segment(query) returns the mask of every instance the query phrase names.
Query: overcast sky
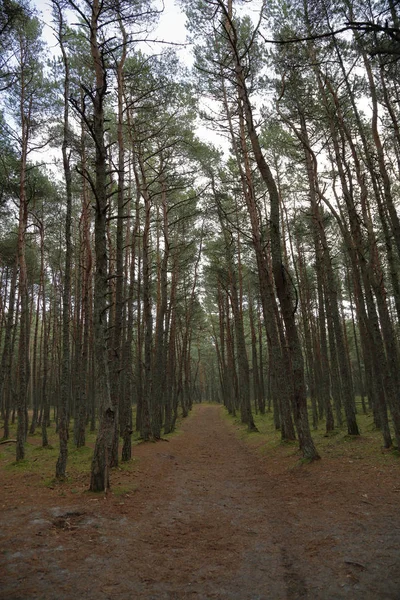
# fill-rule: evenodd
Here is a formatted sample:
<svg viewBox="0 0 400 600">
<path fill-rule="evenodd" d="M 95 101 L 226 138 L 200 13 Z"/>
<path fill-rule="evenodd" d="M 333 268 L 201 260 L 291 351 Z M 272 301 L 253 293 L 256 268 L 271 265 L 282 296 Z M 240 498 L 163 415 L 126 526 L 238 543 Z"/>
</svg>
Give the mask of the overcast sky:
<svg viewBox="0 0 400 600">
<path fill-rule="evenodd" d="M 164 9 L 159 19 L 159 23 L 155 31 L 151 36 L 153 39 L 157 39 L 161 41 L 186 44 L 186 30 L 185 26 L 186 18 L 176 2 L 173 0 L 164 0 Z M 43 36 L 51 48 L 55 46 L 56 42 L 50 26 L 52 18 L 51 7 L 51 2 L 48 0 L 32 0 L 33 5 L 40 11 L 45 25 L 44 27 Z M 187 48 L 182 49 L 176 48 L 182 60 L 187 64 L 192 64 L 190 52 Z M 157 0 L 160 7 L 162 0 Z"/>
</svg>

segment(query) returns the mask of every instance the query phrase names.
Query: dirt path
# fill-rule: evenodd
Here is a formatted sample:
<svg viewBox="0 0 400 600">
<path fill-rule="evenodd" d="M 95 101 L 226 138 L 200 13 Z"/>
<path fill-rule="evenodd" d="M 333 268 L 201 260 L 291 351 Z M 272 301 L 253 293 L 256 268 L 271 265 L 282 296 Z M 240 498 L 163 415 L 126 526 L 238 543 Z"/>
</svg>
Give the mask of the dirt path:
<svg viewBox="0 0 400 600">
<path fill-rule="evenodd" d="M 345 465 L 327 461 L 290 469 L 278 459 L 268 461 L 238 439 L 231 425 L 222 418 L 220 406 L 198 406 L 183 426 L 183 432 L 169 441 L 142 445 L 134 449 L 139 461 L 136 492 L 121 497 L 109 496 L 105 499 L 82 493 L 76 498 L 70 493 L 64 498 L 52 496 L 47 489 L 39 493 L 28 488 L 21 504 L 12 505 L 13 491 L 11 482 L 3 492 L 0 528 L 0 598 L 10 600 L 70 600 L 208 599 L 261 600 L 327 599 L 400 600 L 400 516 L 398 487 L 392 481 L 390 489 L 382 489 L 381 473 L 371 466 Z"/>
</svg>

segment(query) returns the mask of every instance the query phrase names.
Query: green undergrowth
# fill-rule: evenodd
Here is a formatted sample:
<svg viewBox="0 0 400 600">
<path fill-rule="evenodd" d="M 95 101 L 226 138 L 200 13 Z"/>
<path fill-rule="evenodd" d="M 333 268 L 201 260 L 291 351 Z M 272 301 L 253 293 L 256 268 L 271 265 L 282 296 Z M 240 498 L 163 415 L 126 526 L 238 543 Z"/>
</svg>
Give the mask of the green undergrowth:
<svg viewBox="0 0 400 600">
<path fill-rule="evenodd" d="M 127 483 L 117 482 L 113 485 L 112 491 L 115 496 L 122 497 L 128 497 L 138 489 L 138 485 L 134 483 L 126 484 Z"/>
<path fill-rule="evenodd" d="M 398 460 L 400 453 L 398 449 L 383 449 L 382 433 L 375 428 L 372 412 L 369 411 L 365 416 L 362 412 L 361 403 L 357 401 L 357 421 L 361 436 L 348 435 L 344 417 L 344 423 L 341 427 L 337 427 L 331 432 L 327 433 L 325 420 L 319 421 L 317 429 L 310 429 L 313 439 L 318 451 L 322 458 L 358 460 L 372 460 L 376 462 L 388 464 Z M 234 427 L 238 436 L 247 443 L 257 449 L 261 454 L 269 456 L 294 457 L 303 464 L 309 462 L 301 457 L 297 441 L 282 441 L 280 431 L 275 429 L 272 412 L 264 414 L 254 414 L 254 419 L 258 432 L 248 431 L 247 426 L 241 423 L 239 413 L 233 418 L 225 409 L 222 414 L 224 419 L 228 420 Z M 312 422 L 310 410 L 310 428 Z"/>
<path fill-rule="evenodd" d="M 55 471 L 59 450 L 59 438 L 53 422 L 47 430 L 49 445 L 43 448 L 40 428 L 32 435 L 28 434 L 27 441 L 25 445 L 25 458 L 17 462 L 15 458 L 16 444 L 12 442 L 0 445 L 0 478 L 2 472 L 27 477 L 33 480 L 41 486 L 53 489 L 59 489 L 62 496 L 62 489 L 68 488 L 70 492 L 77 493 L 87 489 L 93 453 L 97 432 L 86 431 L 86 445 L 76 449 L 73 440 L 74 422 L 70 421 L 70 436 L 68 447 L 67 476 L 65 480 L 61 482 L 55 479 Z M 134 472 L 137 466 L 137 460 L 134 455 L 136 446 L 142 442 L 139 438 L 139 434 L 135 431 L 132 436 L 133 458 L 125 463 L 120 460 L 118 467 L 113 469 L 111 474 L 113 494 L 123 496 L 136 490 L 134 484 L 126 481 L 127 476 Z M 180 434 L 180 424 L 182 420 L 181 417 L 177 420 L 175 432 L 162 437 L 167 440 Z M 16 423 L 11 427 L 10 439 L 16 439 Z M 120 452 L 122 448 L 122 443 L 120 439 Z"/>
</svg>

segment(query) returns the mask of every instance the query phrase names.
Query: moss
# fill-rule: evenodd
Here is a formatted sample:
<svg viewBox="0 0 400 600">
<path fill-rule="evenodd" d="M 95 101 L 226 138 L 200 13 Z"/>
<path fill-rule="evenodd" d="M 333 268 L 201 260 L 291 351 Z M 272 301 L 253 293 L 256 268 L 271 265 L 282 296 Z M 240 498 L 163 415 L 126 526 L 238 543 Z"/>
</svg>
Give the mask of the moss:
<svg viewBox="0 0 400 600">
<path fill-rule="evenodd" d="M 361 408 L 361 401 L 357 402 L 358 411 L 357 421 L 362 435 L 358 436 L 348 435 L 346 423 L 327 433 L 325 420 L 320 421 L 316 430 L 312 430 L 312 436 L 321 457 L 354 459 L 388 463 L 396 461 L 400 455 L 399 450 L 382 451 L 382 434 L 375 427 L 372 413 L 363 414 Z M 265 456 L 272 456 L 277 453 L 281 457 L 298 457 L 298 449 L 294 453 L 294 448 L 298 448 L 298 441 L 283 441 L 279 430 L 276 431 L 272 413 L 254 415 L 254 420 L 259 434 L 248 432 L 246 425 L 242 424 L 238 417 L 233 417 L 224 408 L 221 412 L 222 418 L 231 424 L 239 438 L 255 448 Z M 301 459 L 302 464 L 308 464 L 307 459 Z"/>
<path fill-rule="evenodd" d="M 16 471 L 29 471 L 31 466 L 31 462 L 26 458 L 18 461 L 14 461 L 10 463 L 5 466 L 6 470 L 11 471 L 15 470 Z"/>
<path fill-rule="evenodd" d="M 59 481 L 54 477 L 50 477 L 52 478 L 44 478 L 43 482 L 42 480 L 42 485 L 47 488 L 52 489 L 58 485 L 59 483 Z"/>
<path fill-rule="evenodd" d="M 111 490 L 114 496 L 119 497 L 125 496 L 130 494 L 134 492 L 138 489 L 138 486 L 133 484 L 129 485 L 128 485 L 117 484 L 113 486 L 112 485 Z"/>
<path fill-rule="evenodd" d="M 129 461 L 123 461 L 125 462 L 120 461 L 117 470 L 121 471 L 130 472 L 133 470 L 138 463 L 138 459 L 136 457 L 132 457 Z"/>
<path fill-rule="evenodd" d="M 307 465 L 312 463 L 315 462 L 312 458 L 306 458 L 302 457 L 304 458 L 299 459 L 298 464 L 301 465 Z"/>
<path fill-rule="evenodd" d="M 393 457 L 395 458 L 399 458 L 400 456 L 400 451 L 397 447 L 393 447 L 395 448 L 389 449 L 388 454 Z"/>
<path fill-rule="evenodd" d="M 34 448 L 33 452 L 38 452 L 47 451 L 45 452 L 55 450 L 54 446 L 53 446 L 49 444 L 46 446 L 38 446 Z"/>
</svg>

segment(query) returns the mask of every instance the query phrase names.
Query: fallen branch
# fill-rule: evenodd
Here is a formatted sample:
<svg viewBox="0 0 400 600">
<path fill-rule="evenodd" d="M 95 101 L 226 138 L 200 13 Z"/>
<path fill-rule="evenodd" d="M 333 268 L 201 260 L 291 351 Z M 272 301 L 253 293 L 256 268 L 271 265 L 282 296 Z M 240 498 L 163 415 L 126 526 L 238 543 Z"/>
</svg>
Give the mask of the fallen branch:
<svg viewBox="0 0 400 600">
<path fill-rule="evenodd" d="M 366 570 L 367 567 L 363 564 L 358 562 L 349 560 L 345 560 L 344 563 L 350 565 L 355 566 L 361 569 L 362 570 Z"/>
<path fill-rule="evenodd" d="M 15 439 L 7 439 L 9 440 L 4 440 L 0 441 L 0 445 L 10 443 L 17 443 L 17 440 Z"/>
</svg>

